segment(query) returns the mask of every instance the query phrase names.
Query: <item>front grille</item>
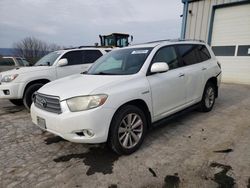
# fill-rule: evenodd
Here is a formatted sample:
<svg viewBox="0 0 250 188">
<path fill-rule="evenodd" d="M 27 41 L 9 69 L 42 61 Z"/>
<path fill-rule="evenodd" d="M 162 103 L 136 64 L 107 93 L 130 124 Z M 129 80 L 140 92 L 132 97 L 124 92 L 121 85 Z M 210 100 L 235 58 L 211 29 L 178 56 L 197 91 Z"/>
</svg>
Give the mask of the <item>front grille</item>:
<svg viewBox="0 0 250 188">
<path fill-rule="evenodd" d="M 55 96 L 46 95 L 38 93 L 35 93 L 34 102 L 35 106 L 43 110 L 50 112 L 59 114 L 62 113 L 60 103 L 59 97 Z"/>
</svg>

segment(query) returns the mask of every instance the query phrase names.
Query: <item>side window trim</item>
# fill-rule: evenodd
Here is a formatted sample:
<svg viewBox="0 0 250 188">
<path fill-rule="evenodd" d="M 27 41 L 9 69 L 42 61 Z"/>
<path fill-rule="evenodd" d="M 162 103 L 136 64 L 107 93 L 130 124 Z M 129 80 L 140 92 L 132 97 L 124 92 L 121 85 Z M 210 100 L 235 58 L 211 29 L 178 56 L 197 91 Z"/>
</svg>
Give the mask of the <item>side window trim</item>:
<svg viewBox="0 0 250 188">
<path fill-rule="evenodd" d="M 182 66 L 190 66 L 201 63 L 205 61 L 210 60 L 212 56 L 211 56 L 210 52 L 207 48 L 205 44 L 198 44 L 187 43 L 183 44 L 177 44 L 176 47 L 177 52 L 180 58 L 180 63 L 181 61 Z M 185 64 L 183 59 L 177 46 L 183 46 L 181 45 L 185 46 L 185 45 L 204 46 L 206 50 L 207 50 L 209 54 L 208 54 L 209 56 L 207 60 L 196 62 L 198 63 L 186 64 Z M 200 57 L 195 57 L 198 58 L 202 58 Z"/>
<path fill-rule="evenodd" d="M 185 66 L 183 62 L 183 60 L 177 47 L 179 44 L 175 44 L 174 46 L 178 59 L 179 68 L 184 67 Z"/>
</svg>

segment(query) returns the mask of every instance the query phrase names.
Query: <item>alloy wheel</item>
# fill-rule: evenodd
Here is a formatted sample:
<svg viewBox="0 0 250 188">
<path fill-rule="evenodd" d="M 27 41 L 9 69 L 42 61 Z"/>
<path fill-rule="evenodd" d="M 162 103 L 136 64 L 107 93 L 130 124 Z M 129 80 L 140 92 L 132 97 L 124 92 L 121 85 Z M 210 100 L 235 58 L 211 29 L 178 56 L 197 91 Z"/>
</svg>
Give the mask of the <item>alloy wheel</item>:
<svg viewBox="0 0 250 188">
<path fill-rule="evenodd" d="M 141 118 L 138 114 L 132 113 L 128 114 L 122 119 L 118 131 L 118 136 L 120 144 L 125 148 L 128 149 L 132 148 L 137 145 L 140 140 L 142 136 L 143 130 L 143 122 Z"/>
<path fill-rule="evenodd" d="M 213 106 L 215 98 L 215 93 L 213 88 L 212 87 L 208 87 L 206 91 L 205 100 L 205 104 L 207 108 L 211 108 Z"/>
</svg>

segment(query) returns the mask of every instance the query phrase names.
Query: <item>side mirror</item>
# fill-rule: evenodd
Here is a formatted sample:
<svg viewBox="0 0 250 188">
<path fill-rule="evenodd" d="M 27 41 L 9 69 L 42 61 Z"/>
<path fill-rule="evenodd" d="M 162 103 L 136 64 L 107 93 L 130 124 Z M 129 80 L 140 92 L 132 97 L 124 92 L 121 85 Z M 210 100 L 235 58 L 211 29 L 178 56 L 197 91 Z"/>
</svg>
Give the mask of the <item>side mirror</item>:
<svg viewBox="0 0 250 188">
<path fill-rule="evenodd" d="M 163 62 L 155 62 L 157 63 L 153 63 L 153 65 L 152 65 L 150 70 L 152 74 L 153 73 L 158 73 L 167 72 L 169 69 L 169 67 L 167 63 Z"/>
<path fill-rule="evenodd" d="M 60 59 L 57 64 L 58 67 L 60 67 L 64 66 L 68 64 L 68 60 L 65 58 L 61 59 Z"/>
</svg>

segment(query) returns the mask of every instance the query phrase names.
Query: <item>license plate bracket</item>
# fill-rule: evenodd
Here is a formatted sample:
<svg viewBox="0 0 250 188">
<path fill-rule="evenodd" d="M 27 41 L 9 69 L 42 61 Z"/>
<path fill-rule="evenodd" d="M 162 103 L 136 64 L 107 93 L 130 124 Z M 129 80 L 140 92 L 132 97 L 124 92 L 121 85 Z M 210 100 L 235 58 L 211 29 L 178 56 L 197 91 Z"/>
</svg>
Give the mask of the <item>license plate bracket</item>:
<svg viewBox="0 0 250 188">
<path fill-rule="evenodd" d="M 42 129 L 46 129 L 46 123 L 45 119 L 41 118 L 42 117 L 37 116 L 37 125 Z"/>
</svg>

